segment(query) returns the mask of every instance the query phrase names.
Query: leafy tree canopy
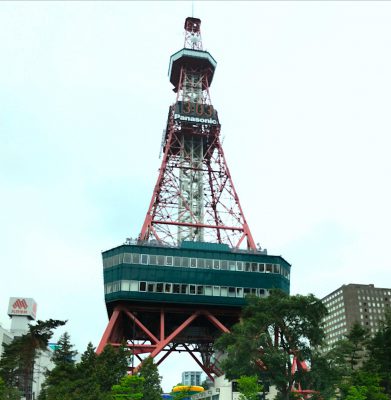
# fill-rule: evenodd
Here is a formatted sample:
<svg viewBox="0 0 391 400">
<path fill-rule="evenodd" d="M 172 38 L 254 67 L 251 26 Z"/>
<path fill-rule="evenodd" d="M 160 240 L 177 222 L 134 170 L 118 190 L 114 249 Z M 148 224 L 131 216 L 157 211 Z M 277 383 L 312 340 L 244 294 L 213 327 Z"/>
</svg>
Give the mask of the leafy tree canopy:
<svg viewBox="0 0 391 400">
<path fill-rule="evenodd" d="M 0 363 L 0 376 L 3 380 L 6 386 L 10 388 L 19 388 L 23 393 L 27 400 L 32 399 L 31 386 L 31 382 L 33 378 L 34 366 L 35 361 L 38 356 L 40 351 L 46 350 L 50 339 L 53 335 L 53 330 L 59 326 L 65 325 L 66 321 L 50 319 L 46 321 L 38 320 L 35 325 L 29 325 L 27 333 L 21 336 L 15 337 L 13 341 L 9 344 L 4 344 L 4 349 Z"/>
<path fill-rule="evenodd" d="M 119 384 L 113 386 L 112 391 L 112 400 L 136 400 L 143 399 L 143 394 L 144 378 L 140 377 L 136 375 L 129 376 L 125 376 L 120 380 Z"/>
<path fill-rule="evenodd" d="M 146 400 L 161 400 L 161 392 L 162 394 L 161 381 L 162 377 L 159 375 L 157 366 L 154 363 L 152 358 L 149 357 L 143 361 L 139 374 L 140 377 L 144 378 L 143 399 Z"/>
<path fill-rule="evenodd" d="M 290 296 L 279 290 L 273 290 L 267 298 L 249 297 L 247 306 L 243 309 L 241 322 L 233 326 L 231 332 L 222 335 L 217 341 L 215 345 L 217 349 L 225 352 L 227 356 L 222 363 L 222 367 L 228 379 L 232 380 L 241 376 L 259 376 L 261 371 L 267 374 L 269 382 L 276 386 L 284 398 L 288 398 L 295 379 L 299 373 L 292 373 L 292 355 L 296 356 L 298 361 L 311 360 L 313 349 L 321 345 L 324 335 L 321 323 L 323 317 L 327 314 L 327 310 L 320 300 L 312 295 L 304 296 L 299 295 Z"/>
<path fill-rule="evenodd" d="M 237 380 L 238 384 L 238 389 L 240 393 L 239 399 L 242 400 L 258 400 L 259 398 L 259 393 L 262 392 L 263 387 L 258 382 L 258 376 L 254 375 L 256 376 L 243 376 L 241 377 Z"/>
</svg>

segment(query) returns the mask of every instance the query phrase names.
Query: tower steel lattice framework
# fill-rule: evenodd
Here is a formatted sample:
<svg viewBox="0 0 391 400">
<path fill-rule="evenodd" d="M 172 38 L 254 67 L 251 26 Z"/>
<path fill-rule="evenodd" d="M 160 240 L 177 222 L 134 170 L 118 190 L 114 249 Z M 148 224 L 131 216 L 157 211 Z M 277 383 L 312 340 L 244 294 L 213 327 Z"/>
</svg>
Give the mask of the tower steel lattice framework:
<svg viewBox="0 0 391 400">
<path fill-rule="evenodd" d="M 97 350 L 99 354 L 107 344 L 118 346 L 125 342 L 138 363 L 131 366 L 133 372 L 137 371 L 146 356 L 152 356 L 159 366 L 172 352 L 187 352 L 210 378 L 222 375 L 218 358 L 213 349 L 215 339 L 239 321 L 243 298 L 230 299 L 207 296 L 184 296 L 183 286 L 194 286 L 197 295 L 207 295 L 202 290 L 222 282 L 240 294 L 240 288 L 235 288 L 235 281 L 241 281 L 246 293 L 264 293 L 267 288 L 277 287 L 289 292 L 289 264 L 280 256 L 271 256 L 257 249 L 246 220 L 226 162 L 220 138 L 221 127 L 217 112 L 212 103 L 209 91 L 217 63 L 208 51 L 203 50 L 199 18 L 188 17 L 185 22 L 185 35 L 184 48 L 172 55 L 170 60 L 169 75 L 176 97 L 175 103 L 169 107 L 168 117 L 162 145 L 163 157 L 158 177 L 141 231 L 136 243 L 128 243 L 103 253 L 106 306 L 110 319 Z M 239 269 L 242 260 L 262 261 L 264 267 L 280 265 L 271 271 L 281 275 L 273 277 Z M 221 270 L 237 264 L 236 272 L 208 270 L 198 270 L 207 267 L 207 258 L 213 253 L 214 258 L 221 257 Z M 188 258 L 190 264 L 181 269 L 171 268 L 183 258 Z M 307 398 L 311 391 L 302 391 L 299 382 L 295 390 Z M 295 363 L 295 367 L 303 369 L 306 365 Z M 142 259 L 149 256 L 150 264 Z M 159 256 L 166 264 L 159 263 Z M 191 267 L 198 267 L 195 274 Z"/>
<path fill-rule="evenodd" d="M 256 247 L 246 220 L 226 162 L 220 139 L 220 125 L 217 112 L 212 105 L 209 89 L 213 78 L 216 62 L 208 52 L 203 51 L 200 27 L 201 21 L 195 18 L 187 18 L 185 24 L 185 37 L 184 48 L 171 57 L 169 74 L 176 93 L 176 102 L 169 110 L 167 126 L 164 139 L 162 163 L 147 214 L 140 235 L 140 240 L 154 239 L 167 244 L 176 244 L 184 241 L 201 241 L 227 244 L 232 247 L 240 247 L 243 243 L 252 250 Z"/>
</svg>

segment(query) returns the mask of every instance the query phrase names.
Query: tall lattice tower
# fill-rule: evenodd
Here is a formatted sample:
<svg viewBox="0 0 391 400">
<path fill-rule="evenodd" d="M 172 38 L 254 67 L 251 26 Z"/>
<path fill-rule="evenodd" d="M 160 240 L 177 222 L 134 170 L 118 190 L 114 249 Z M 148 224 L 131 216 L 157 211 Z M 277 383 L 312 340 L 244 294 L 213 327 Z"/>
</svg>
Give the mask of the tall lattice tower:
<svg viewBox="0 0 391 400">
<path fill-rule="evenodd" d="M 203 50 L 200 27 L 201 21 L 195 18 L 187 18 L 185 22 L 185 39 L 184 48 L 170 57 L 169 76 L 176 93 L 176 103 L 170 107 L 164 142 L 164 153 L 159 175 L 140 236 L 141 240 L 154 239 L 161 243 L 175 245 L 184 241 L 197 241 L 219 243 L 225 243 L 233 247 L 239 247 L 244 240 L 248 248 L 255 250 L 255 245 L 241 207 L 224 155 L 220 140 L 220 125 L 217 112 L 212 104 L 209 90 L 213 79 L 216 62 L 209 52 Z"/>
<path fill-rule="evenodd" d="M 246 295 L 267 296 L 270 288 L 279 288 L 289 293 L 290 265 L 280 256 L 272 256 L 256 248 L 233 184 L 220 141 L 220 126 L 218 114 L 212 103 L 209 91 L 217 64 L 209 52 L 203 50 L 200 30 L 201 22 L 198 18 L 186 18 L 184 48 L 170 56 L 169 75 L 176 96 L 175 103 L 169 107 L 168 118 L 163 144 L 163 160 L 139 239 L 103 252 L 103 260 L 106 308 L 110 319 L 97 351 L 101 352 L 106 344 L 119 345 L 125 341 L 135 356 L 138 365 L 147 354 L 155 357 L 158 365 L 174 351 L 187 351 L 211 379 L 221 374 L 217 358 L 213 351 L 213 342 L 223 332 L 227 332 L 238 320 Z"/>
</svg>

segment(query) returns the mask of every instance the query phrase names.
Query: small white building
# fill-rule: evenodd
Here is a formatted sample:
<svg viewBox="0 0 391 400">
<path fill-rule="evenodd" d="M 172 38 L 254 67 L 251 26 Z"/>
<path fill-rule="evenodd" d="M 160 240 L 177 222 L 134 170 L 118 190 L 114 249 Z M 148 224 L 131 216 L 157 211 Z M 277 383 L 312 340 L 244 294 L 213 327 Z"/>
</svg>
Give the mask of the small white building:
<svg viewBox="0 0 391 400">
<path fill-rule="evenodd" d="M 234 384 L 226 379 L 224 375 L 215 379 L 213 387 L 212 387 L 205 391 L 191 396 L 193 400 L 238 400 L 240 393 L 234 390 L 235 386 Z M 270 391 L 266 393 L 265 399 L 274 399 L 277 393 L 274 387 L 270 387 Z"/>
<path fill-rule="evenodd" d="M 201 378 L 202 374 L 202 371 L 186 371 L 182 372 L 182 378 L 181 383 L 186 386 L 201 386 L 202 382 Z"/>
<path fill-rule="evenodd" d="M 11 319 L 11 326 L 9 330 L 6 329 L 0 325 L 0 359 L 3 352 L 3 344 L 10 344 L 14 338 L 27 334 L 29 323 L 36 318 L 37 305 L 33 298 L 13 297 L 9 301 L 8 314 Z M 40 392 L 42 384 L 45 379 L 45 372 L 55 367 L 51 360 L 52 355 L 52 351 L 49 347 L 46 351 L 41 351 L 35 361 L 33 379 L 31 383 L 31 390 L 32 398 L 36 399 Z"/>
</svg>

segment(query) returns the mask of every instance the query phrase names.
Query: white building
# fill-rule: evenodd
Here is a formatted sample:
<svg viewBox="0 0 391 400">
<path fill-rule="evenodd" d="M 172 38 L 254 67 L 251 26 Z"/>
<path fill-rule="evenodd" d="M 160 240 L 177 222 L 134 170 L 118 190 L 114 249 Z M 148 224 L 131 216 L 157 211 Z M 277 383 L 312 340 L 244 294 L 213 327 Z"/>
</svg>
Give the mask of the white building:
<svg viewBox="0 0 391 400">
<path fill-rule="evenodd" d="M 238 400 L 240 393 L 235 390 L 235 385 L 231 382 L 225 379 L 225 375 L 220 377 L 216 378 L 215 377 L 214 386 L 204 391 L 191 396 L 193 400 Z M 270 387 L 269 392 L 265 392 L 265 399 L 269 400 L 274 399 L 277 393 L 274 387 Z M 262 395 L 262 393 L 259 394 Z"/>
<path fill-rule="evenodd" d="M 201 386 L 202 381 L 201 380 L 202 371 L 185 371 L 183 372 L 182 373 L 182 378 L 181 383 L 186 386 Z"/>
<path fill-rule="evenodd" d="M 28 332 L 28 326 L 31 321 L 36 319 L 36 315 L 37 303 L 31 298 L 18 298 L 10 298 L 8 310 L 8 314 L 11 319 L 11 326 L 9 330 L 6 329 L 0 325 L 0 359 L 3 352 L 3 344 L 10 344 L 14 338 L 21 336 Z M 52 369 L 54 365 L 51 360 L 52 351 L 49 347 L 46 351 L 42 351 L 35 360 L 33 379 L 31 386 L 31 398 L 36 399 L 40 392 L 42 384 L 44 381 L 45 377 L 44 373 L 48 370 Z"/>
<path fill-rule="evenodd" d="M 13 339 L 13 335 L 8 331 L 5 329 L 0 325 L 0 360 L 3 352 L 3 343 L 5 344 L 9 344 L 11 343 Z"/>
</svg>

